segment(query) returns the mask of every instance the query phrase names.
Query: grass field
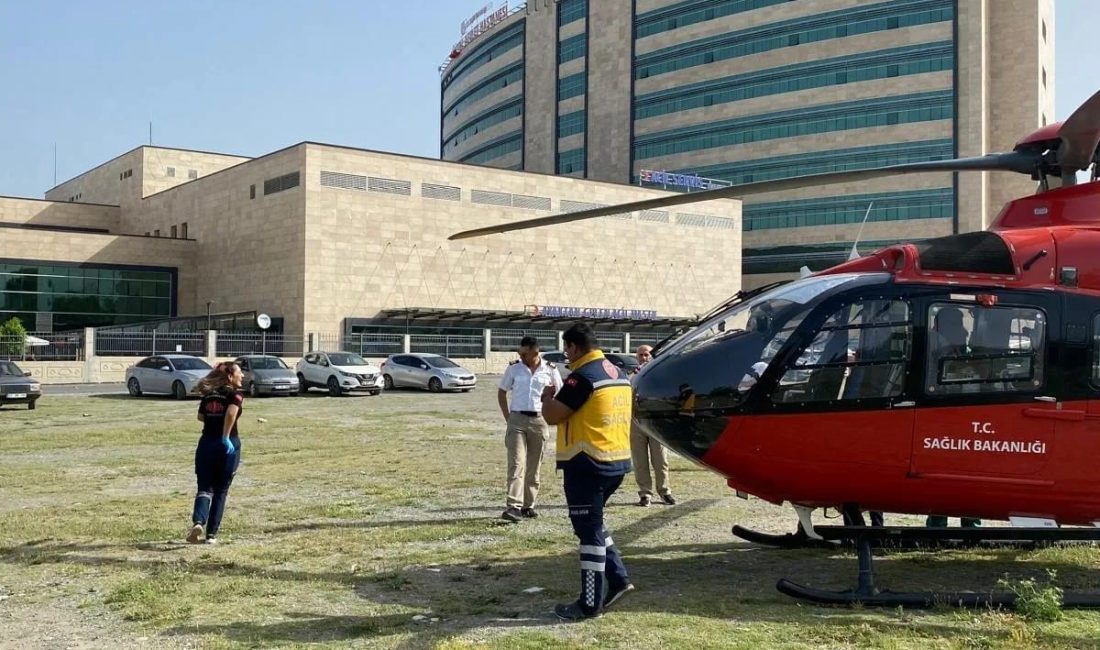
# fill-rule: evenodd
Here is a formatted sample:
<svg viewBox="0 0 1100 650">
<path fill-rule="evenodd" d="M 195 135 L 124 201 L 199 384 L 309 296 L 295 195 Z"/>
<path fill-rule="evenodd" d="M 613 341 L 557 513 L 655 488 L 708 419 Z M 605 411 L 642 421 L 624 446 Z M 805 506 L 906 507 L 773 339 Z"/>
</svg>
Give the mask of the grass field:
<svg viewBox="0 0 1100 650">
<path fill-rule="evenodd" d="M 639 589 L 603 618 L 576 624 L 559 624 L 550 612 L 554 603 L 574 599 L 578 582 L 576 548 L 551 460 L 544 465 L 541 518 L 514 526 L 501 521 L 504 470 L 503 425 L 490 383 L 467 395 L 439 395 L 398 391 L 375 397 L 249 399 L 242 419 L 243 465 L 231 492 L 218 547 L 184 545 L 193 495 L 192 457 L 196 436 L 195 401 L 47 395 L 34 413 L 10 408 L 0 411 L 0 647 L 65 648 L 439 647 L 444 648 L 855 648 L 1100 648 L 1100 613 L 1069 612 L 1058 622 L 1041 622 L 998 611 L 824 609 L 799 605 L 774 591 L 775 580 L 784 576 L 817 586 L 845 589 L 855 580 L 854 556 L 840 552 L 767 550 L 735 541 L 728 531 L 733 522 L 782 533 L 793 526 L 792 511 L 735 498 L 716 475 L 676 459 L 672 476 L 680 505 L 636 508 L 631 477 L 608 509 L 609 524 Z M 1100 549 L 1074 548 L 895 554 L 875 562 L 880 587 L 900 589 L 992 589 L 1003 576 L 1014 582 L 1057 569 L 1057 583 L 1066 589 L 1098 588 Z"/>
</svg>

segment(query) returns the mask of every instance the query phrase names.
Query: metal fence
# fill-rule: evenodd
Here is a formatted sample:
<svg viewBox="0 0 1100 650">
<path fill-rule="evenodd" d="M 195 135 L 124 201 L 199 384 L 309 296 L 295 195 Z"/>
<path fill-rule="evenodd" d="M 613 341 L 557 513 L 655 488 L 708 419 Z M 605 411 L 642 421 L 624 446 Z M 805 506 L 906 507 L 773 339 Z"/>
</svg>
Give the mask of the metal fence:
<svg viewBox="0 0 1100 650">
<path fill-rule="evenodd" d="M 340 350 L 355 352 L 361 356 L 368 357 L 384 357 L 394 354 L 398 354 L 404 351 L 404 338 L 402 334 L 373 333 L 358 333 L 345 335 Z"/>
<path fill-rule="evenodd" d="M 509 352 L 514 351 L 519 347 L 520 341 L 524 336 L 532 336 L 537 339 L 541 350 L 550 351 L 558 349 L 558 333 L 554 330 L 508 329 L 492 329 L 491 334 L 490 350 L 498 352 L 502 351 Z"/>
<path fill-rule="evenodd" d="M 143 356 L 173 353 L 206 356 L 206 332 L 159 332 L 155 331 L 141 332 L 105 332 L 97 331 L 95 335 L 95 352 L 97 356 Z"/>
<path fill-rule="evenodd" d="M 19 361 L 82 361 L 85 355 L 83 332 L 53 333 L 31 332 L 26 337 L 0 336 L 0 359 Z"/>
<path fill-rule="evenodd" d="M 410 344 L 411 352 L 437 354 L 449 357 L 462 358 L 481 358 L 484 354 L 484 337 L 479 335 L 433 335 L 415 334 L 410 336 Z"/>
<path fill-rule="evenodd" d="M 624 337 L 623 333 L 617 332 L 596 332 L 597 344 L 599 348 L 606 352 L 624 352 Z"/>
<path fill-rule="evenodd" d="M 233 357 L 254 354 L 264 354 L 285 357 L 302 357 L 307 351 L 308 343 L 304 337 L 296 337 L 275 333 L 249 331 L 245 332 L 218 331 L 216 335 L 216 354 L 220 357 Z"/>
</svg>

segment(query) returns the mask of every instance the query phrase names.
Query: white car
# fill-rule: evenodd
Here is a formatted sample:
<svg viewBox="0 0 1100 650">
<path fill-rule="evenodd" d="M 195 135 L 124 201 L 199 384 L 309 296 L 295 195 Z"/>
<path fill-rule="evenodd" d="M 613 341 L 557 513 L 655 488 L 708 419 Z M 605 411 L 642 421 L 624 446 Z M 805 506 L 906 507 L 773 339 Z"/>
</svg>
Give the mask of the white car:
<svg viewBox="0 0 1100 650">
<path fill-rule="evenodd" d="M 338 396 L 345 392 L 367 392 L 372 395 L 378 395 L 384 387 L 381 370 L 356 354 L 348 352 L 313 352 L 308 354 L 297 363 L 296 368 L 300 392 L 305 393 L 312 387 L 326 388 L 332 396 Z"/>
</svg>

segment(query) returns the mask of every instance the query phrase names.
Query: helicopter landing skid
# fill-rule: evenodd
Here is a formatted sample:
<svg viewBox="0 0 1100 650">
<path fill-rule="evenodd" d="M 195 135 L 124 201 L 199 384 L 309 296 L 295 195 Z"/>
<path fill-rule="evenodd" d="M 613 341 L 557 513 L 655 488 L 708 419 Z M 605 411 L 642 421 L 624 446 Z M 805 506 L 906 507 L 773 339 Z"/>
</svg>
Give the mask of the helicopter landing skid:
<svg viewBox="0 0 1100 650">
<path fill-rule="evenodd" d="M 972 608 L 993 606 L 1011 608 L 1015 606 L 1016 594 L 991 592 L 903 592 L 881 591 L 875 587 L 872 564 L 874 544 L 890 541 L 946 541 L 961 542 L 986 540 L 1028 542 L 1100 541 L 1100 529 L 1090 528 L 1059 529 L 1043 528 L 930 528 L 821 526 L 816 531 L 825 539 L 854 541 L 857 553 L 858 569 L 857 587 L 853 590 L 835 591 L 818 589 L 798 584 L 781 578 L 776 585 L 778 591 L 794 598 L 822 605 L 847 606 L 928 608 L 943 605 L 964 608 Z M 1100 592 L 1067 592 L 1063 594 L 1063 608 L 1100 609 Z"/>
<path fill-rule="evenodd" d="M 738 525 L 734 525 L 731 530 L 732 534 L 746 541 L 756 544 L 785 549 L 818 548 L 835 549 L 839 546 L 837 542 L 811 538 L 800 525 L 794 533 L 776 534 L 764 533 Z"/>
</svg>

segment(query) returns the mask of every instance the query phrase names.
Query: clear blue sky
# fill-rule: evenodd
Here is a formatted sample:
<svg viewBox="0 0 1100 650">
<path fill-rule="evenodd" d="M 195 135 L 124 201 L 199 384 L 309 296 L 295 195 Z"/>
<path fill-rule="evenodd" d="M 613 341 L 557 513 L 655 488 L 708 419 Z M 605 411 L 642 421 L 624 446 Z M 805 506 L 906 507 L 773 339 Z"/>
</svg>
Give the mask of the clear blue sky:
<svg viewBox="0 0 1100 650">
<path fill-rule="evenodd" d="M 485 3 L 481 0 L 297 0 L 193 0 L 169 3 L 158 0 L 0 0 L 0 195 L 40 197 L 53 183 L 53 146 L 58 144 L 57 180 L 62 181 L 147 141 L 149 120 L 153 121 L 154 144 L 255 156 L 307 139 L 434 157 L 438 155 L 439 102 L 437 69 L 457 37 L 461 21 Z M 1059 120 L 1100 87 L 1100 76 L 1095 74 L 1095 0 L 1056 0 L 1056 83 Z"/>
</svg>

